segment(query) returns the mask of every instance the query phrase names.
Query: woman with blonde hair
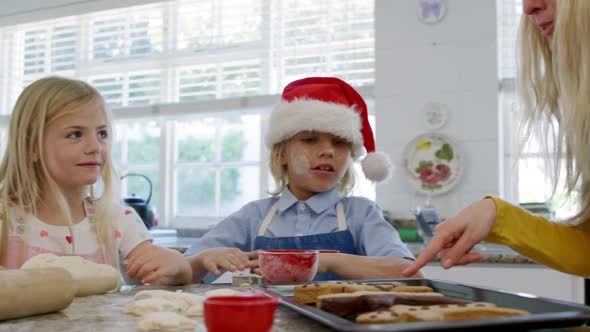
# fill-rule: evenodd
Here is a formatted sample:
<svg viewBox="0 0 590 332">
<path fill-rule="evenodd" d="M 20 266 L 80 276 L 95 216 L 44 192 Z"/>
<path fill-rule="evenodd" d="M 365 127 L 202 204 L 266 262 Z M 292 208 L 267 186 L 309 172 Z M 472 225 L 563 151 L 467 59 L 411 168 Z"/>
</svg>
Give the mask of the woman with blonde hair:
<svg viewBox="0 0 590 332">
<path fill-rule="evenodd" d="M 590 278 L 590 266 L 586 256 L 590 249 L 590 140 L 590 38 L 590 0 L 524 0 L 519 36 L 518 89 L 526 111 L 524 126 L 525 138 L 538 133 L 548 152 L 552 152 L 553 170 L 554 191 L 561 172 L 565 175 L 567 192 L 580 191 L 580 211 L 564 223 L 551 222 L 542 217 L 533 215 L 496 197 L 487 197 L 472 204 L 436 227 L 434 238 L 412 266 L 403 272 L 408 276 L 423 266 L 439 253 L 442 266 L 446 268 L 478 261 L 483 258 L 480 254 L 469 252 L 481 240 L 506 245 L 538 262 L 563 272 Z M 566 159 L 563 167 L 560 162 L 561 158 Z"/>
<path fill-rule="evenodd" d="M 19 268 L 27 260 L 44 252 L 59 255 L 76 255 L 97 263 L 107 263 L 119 270 L 119 254 L 123 257 L 146 255 L 157 261 L 168 261 L 168 270 L 150 270 L 152 278 L 166 276 L 161 280 L 173 283 L 185 283 L 191 280 L 190 268 L 181 254 L 151 245 L 151 237 L 140 218 L 132 208 L 122 206 L 117 200 L 114 187 L 118 181 L 110 157 L 112 122 L 111 117 L 99 92 L 87 83 L 77 80 L 58 77 L 47 77 L 32 83 L 21 93 L 11 114 L 7 148 L 0 166 L 0 199 L 1 203 L 0 266 L 8 268 Z M 102 185 L 101 194 L 97 195 L 96 185 L 101 179 Z M 142 265 L 142 269 L 149 270 L 151 262 Z"/>
</svg>

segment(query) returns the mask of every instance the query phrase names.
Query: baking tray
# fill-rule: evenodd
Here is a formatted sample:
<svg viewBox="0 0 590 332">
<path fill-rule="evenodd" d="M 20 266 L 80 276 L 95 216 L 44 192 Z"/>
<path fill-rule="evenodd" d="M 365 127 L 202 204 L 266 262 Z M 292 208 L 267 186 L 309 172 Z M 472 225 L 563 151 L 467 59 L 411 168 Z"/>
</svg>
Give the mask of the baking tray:
<svg viewBox="0 0 590 332">
<path fill-rule="evenodd" d="M 590 320 L 590 307 L 521 293 L 512 293 L 439 280 L 431 279 L 374 279 L 372 280 L 351 280 L 358 282 L 367 282 L 376 283 L 383 282 L 400 281 L 413 286 L 421 285 L 431 287 L 435 291 L 445 295 L 472 301 L 481 301 L 494 303 L 498 306 L 526 310 L 532 315 L 500 317 L 470 320 L 402 323 L 386 324 L 360 324 L 318 309 L 313 306 L 298 303 L 293 300 L 293 289 L 296 285 L 301 283 L 285 285 L 259 285 L 251 288 L 266 293 L 267 295 L 280 297 L 282 305 L 336 330 L 357 332 L 366 331 L 439 331 L 472 329 L 485 330 L 498 330 L 499 328 L 520 331 L 539 328 L 549 328 L 579 326 Z"/>
</svg>

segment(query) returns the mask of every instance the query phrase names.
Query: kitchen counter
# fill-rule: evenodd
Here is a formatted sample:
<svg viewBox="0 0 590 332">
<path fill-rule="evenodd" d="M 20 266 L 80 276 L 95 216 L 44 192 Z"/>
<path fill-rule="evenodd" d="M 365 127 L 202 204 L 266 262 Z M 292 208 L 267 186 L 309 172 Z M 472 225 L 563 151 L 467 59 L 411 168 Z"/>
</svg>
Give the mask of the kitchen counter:
<svg viewBox="0 0 590 332">
<path fill-rule="evenodd" d="M 182 289 L 183 291 L 201 294 L 211 289 L 228 287 L 228 285 L 221 286 L 205 285 L 190 285 L 179 287 L 165 287 L 147 286 L 131 287 L 125 286 L 121 292 L 96 296 L 76 298 L 70 306 L 61 312 L 0 322 L 0 331 L 5 332 L 57 331 L 62 332 L 87 331 L 98 332 L 120 332 L 137 331 L 137 325 L 141 318 L 123 313 L 125 305 L 133 301 L 134 294 L 142 290 L 151 289 L 162 289 L 173 290 Z M 284 332 L 295 331 L 299 332 L 314 331 L 332 331 L 318 323 L 280 305 L 276 312 L 273 332 L 284 331 Z M 199 325 L 195 331 L 205 331 L 203 317 L 196 317 Z"/>
<path fill-rule="evenodd" d="M 152 286 L 126 287 L 120 292 L 109 294 L 80 298 L 76 298 L 70 306 L 61 312 L 0 322 L 0 331 L 7 332 L 51 331 L 70 332 L 76 331 L 111 332 L 136 331 L 137 325 L 141 318 L 123 313 L 124 306 L 133 301 L 133 295 L 141 290 L 150 289 L 163 289 L 172 290 L 181 289 L 187 292 L 191 292 L 200 294 L 212 289 L 229 286 L 197 285 L 178 287 L 160 287 Z M 312 331 L 317 332 L 332 331 L 326 327 L 310 319 L 280 305 L 276 312 L 273 332 L 287 332 L 292 331 L 301 332 Z M 590 329 L 572 328 L 573 329 L 551 330 L 552 331 L 565 331 L 572 332 L 579 331 L 590 332 Z M 199 325 L 195 331 L 205 331 L 202 317 L 197 317 Z"/>
</svg>

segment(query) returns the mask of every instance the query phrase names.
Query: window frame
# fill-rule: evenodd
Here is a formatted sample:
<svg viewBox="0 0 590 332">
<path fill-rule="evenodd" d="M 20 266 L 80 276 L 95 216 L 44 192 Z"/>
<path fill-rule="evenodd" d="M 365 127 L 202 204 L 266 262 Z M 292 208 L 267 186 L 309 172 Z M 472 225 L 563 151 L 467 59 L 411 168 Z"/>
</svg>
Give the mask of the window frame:
<svg viewBox="0 0 590 332">
<path fill-rule="evenodd" d="M 322 75 L 339 76 L 353 85 L 366 100 L 367 104 L 372 102 L 375 74 L 374 30 L 367 30 L 367 24 L 374 23 L 374 16 L 370 17 L 372 2 L 358 4 L 353 1 L 330 0 L 320 3 L 323 8 L 335 8 L 344 10 L 356 6 L 361 6 L 365 15 L 359 18 L 343 16 L 341 24 L 348 24 L 348 33 L 356 33 L 350 40 L 333 40 L 330 45 L 338 48 L 338 52 L 331 53 L 324 43 L 283 45 L 288 38 L 286 23 L 289 11 L 288 3 L 260 0 L 261 9 L 278 15 L 263 15 L 261 23 L 261 39 L 253 42 L 212 49 L 205 57 L 200 50 L 177 48 L 176 35 L 179 13 L 177 9 L 188 1 L 165 1 L 156 3 L 152 0 L 147 4 L 137 6 L 146 11 L 158 8 L 162 11 L 163 18 L 162 25 L 169 27 L 161 33 L 161 51 L 143 55 L 127 55 L 120 58 L 94 58 L 93 24 L 96 20 L 103 19 L 110 13 L 117 15 L 121 13 L 121 9 L 80 14 L 76 16 L 47 20 L 46 27 L 51 34 L 55 21 L 72 20 L 78 23 L 76 51 L 79 53 L 75 69 L 54 72 L 61 76 L 74 77 L 89 82 L 104 77 L 112 78 L 121 77 L 121 107 L 111 107 L 115 123 L 120 121 L 155 120 L 159 122 L 160 138 L 160 157 L 156 165 L 159 169 L 159 200 L 156 207 L 161 227 L 193 227 L 196 219 L 206 224 L 214 224 L 224 217 L 174 216 L 174 209 L 176 190 L 174 166 L 176 156 L 175 145 L 175 133 L 172 120 L 197 115 L 210 113 L 219 115 L 225 112 L 257 112 L 261 114 L 263 124 L 272 106 L 278 102 L 280 95 L 266 92 L 282 90 L 283 81 L 315 74 L 301 71 L 315 69 L 301 59 L 305 56 L 327 57 L 326 61 L 315 64 L 323 69 Z M 180 102 L 180 71 L 184 68 L 206 64 L 216 64 L 220 66 L 237 62 L 243 63 L 251 60 L 263 62 L 259 75 L 261 94 L 202 101 Z M 24 56 L 16 43 L 19 33 L 23 34 L 29 29 L 39 29 L 39 21 L 12 26 L 0 27 L 0 46 L 9 45 L 0 49 L 0 69 L 7 73 L 6 79 L 0 75 L 0 94 L 9 97 L 0 102 L 0 128 L 7 127 L 10 115 L 1 113 L 10 111 L 15 100 L 24 86 L 30 82 L 51 74 L 51 45 L 46 48 L 46 65 L 49 69 L 41 73 L 24 75 L 22 66 L 17 66 Z M 130 77 L 153 68 L 160 70 L 160 97 L 157 103 L 143 105 L 128 105 Z M 267 152 L 264 146 L 260 151 L 260 161 L 254 164 L 260 165 L 260 197 L 264 197 L 269 186 L 273 181 L 266 164 Z M 126 152 L 127 142 L 121 150 L 120 175 L 126 174 L 128 169 L 136 165 L 129 165 Z M 266 125 L 262 125 L 259 130 L 262 140 L 266 135 Z M 123 34 L 129 35 L 131 23 L 126 22 Z M 314 1 L 310 0 L 306 5 L 313 9 L 317 9 Z M 361 23 L 360 34 L 350 28 Z M 321 21 L 327 23 L 332 15 L 338 15 L 338 11 L 327 16 Z M 370 114 L 374 116 L 374 108 L 370 108 Z M 18 86 L 13 82 L 22 82 L 22 86 Z M 222 95 L 217 91 L 217 99 Z"/>
</svg>

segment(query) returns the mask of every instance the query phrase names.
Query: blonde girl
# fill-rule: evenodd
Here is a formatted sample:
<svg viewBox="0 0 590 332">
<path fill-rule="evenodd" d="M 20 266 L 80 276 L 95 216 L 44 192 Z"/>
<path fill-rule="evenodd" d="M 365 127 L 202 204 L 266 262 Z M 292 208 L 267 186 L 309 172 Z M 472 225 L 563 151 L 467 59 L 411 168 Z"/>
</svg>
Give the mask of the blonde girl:
<svg viewBox="0 0 590 332">
<path fill-rule="evenodd" d="M 555 223 L 529 213 L 498 198 L 488 197 L 472 204 L 436 228 L 436 235 L 412 267 L 403 272 L 409 275 L 442 251 L 441 264 L 447 268 L 480 260 L 482 255 L 469 252 L 476 243 L 482 240 L 506 245 L 538 262 L 563 272 L 586 277 L 590 277 L 590 266 L 587 262 L 587 254 L 590 250 L 590 66 L 590 41 L 587 37 L 590 30 L 590 0 L 524 0 L 519 36 L 518 90 L 526 113 L 524 125 L 524 138 L 536 135 L 544 144 L 549 163 L 553 170 L 554 192 L 561 173 L 565 175 L 565 186 L 568 193 L 579 191 L 580 212 L 564 223 Z"/>
<path fill-rule="evenodd" d="M 151 244 L 151 236 L 134 210 L 118 203 L 115 187 L 117 180 L 110 158 L 112 123 L 111 116 L 102 98 L 96 89 L 82 81 L 58 77 L 47 77 L 32 83 L 20 95 L 11 115 L 7 147 L 0 168 L 0 200 L 2 204 L 0 248 L 0 265 L 9 268 L 19 268 L 27 259 L 42 253 L 51 253 L 59 255 L 76 255 L 100 263 L 107 263 L 119 269 L 119 255 L 126 257 L 132 254 L 148 254 L 154 257 L 170 256 L 174 278 L 167 277 L 167 281 L 182 282 L 187 280 L 185 260 L 180 256 Z M 163 271 L 150 271 L 157 275 Z"/>
</svg>

